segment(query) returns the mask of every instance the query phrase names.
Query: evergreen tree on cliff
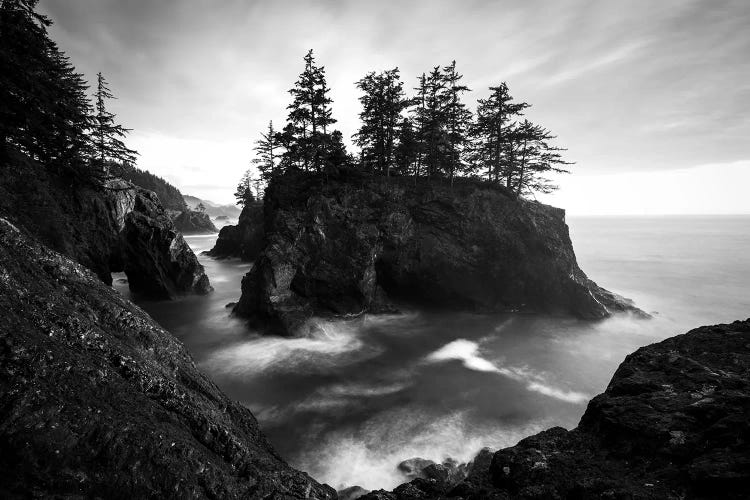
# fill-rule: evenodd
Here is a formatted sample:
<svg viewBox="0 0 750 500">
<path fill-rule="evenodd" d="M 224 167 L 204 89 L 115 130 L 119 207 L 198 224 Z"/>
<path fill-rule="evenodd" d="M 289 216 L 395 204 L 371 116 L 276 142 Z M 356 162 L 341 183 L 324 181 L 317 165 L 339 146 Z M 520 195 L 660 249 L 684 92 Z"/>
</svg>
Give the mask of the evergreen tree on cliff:
<svg viewBox="0 0 750 500">
<path fill-rule="evenodd" d="M 442 98 L 446 123 L 447 155 L 447 173 L 452 185 L 455 176 L 463 171 L 463 154 L 468 141 L 468 132 L 472 118 L 472 113 L 461 100 L 461 94 L 470 91 L 468 87 L 459 82 L 464 77 L 456 72 L 456 61 L 454 61 L 443 69 L 444 91 Z"/>
<path fill-rule="evenodd" d="M 362 149 L 361 157 L 364 168 L 389 176 L 395 163 L 395 153 L 398 128 L 401 122 L 401 113 L 409 104 L 405 97 L 398 67 L 378 74 L 373 72 L 369 73 L 356 83 L 362 94 L 359 100 L 362 105 L 362 110 L 359 115 L 361 122 L 360 130 L 354 135 L 355 143 Z"/>
<path fill-rule="evenodd" d="M 252 175 L 252 172 L 249 168 L 243 175 L 234 194 L 237 206 L 244 206 L 255 201 L 255 198 L 252 187 L 255 181 Z"/>
<path fill-rule="evenodd" d="M 256 166 L 262 179 L 267 181 L 275 175 L 275 166 L 277 155 L 278 143 L 277 134 L 274 130 L 272 121 L 270 121 L 267 132 L 261 134 L 261 138 L 255 142 L 254 150 L 257 156 L 252 161 Z"/>
<path fill-rule="evenodd" d="M 95 164 L 105 175 L 109 173 L 109 167 L 113 164 L 120 164 L 129 165 L 135 163 L 137 152 L 128 148 L 122 140 L 130 130 L 115 122 L 115 115 L 106 109 L 106 101 L 114 98 L 103 75 L 100 71 L 97 75 L 97 89 L 95 93 L 95 106 L 96 110 L 94 131 L 95 159 Z"/>
<path fill-rule="evenodd" d="M 316 65 L 312 49 L 304 57 L 305 67 L 294 87 L 288 91 L 292 96 L 292 102 L 288 107 L 288 127 L 284 132 L 288 134 L 287 141 L 289 146 L 284 154 L 288 156 L 288 164 L 299 165 L 306 170 L 313 170 L 319 173 L 324 164 L 329 151 L 326 147 L 331 143 L 328 130 L 328 126 L 336 122 L 332 117 L 331 105 L 332 101 L 328 95 L 330 90 L 327 85 L 324 67 Z"/>
<path fill-rule="evenodd" d="M 507 85 L 504 81 L 500 85 L 488 88 L 491 92 L 489 97 L 478 101 L 476 120 L 472 128 L 471 134 L 475 142 L 474 146 L 476 155 L 476 168 L 486 170 L 487 180 L 493 182 L 502 182 L 511 190 L 517 167 L 515 160 L 515 144 L 512 135 L 516 120 L 530 104 L 523 102 L 514 102 Z"/>
<path fill-rule="evenodd" d="M 78 74 L 65 55 L 48 36 L 47 29 L 52 23 L 47 17 L 35 12 L 37 0 L 1 0 L 0 5 L 0 156 L 7 161 L 10 151 L 18 152 L 40 162 L 50 169 L 79 177 L 88 175 L 87 159 L 91 150 L 87 132 L 91 129 L 90 103 L 86 95 L 87 87 L 82 75 Z"/>
<path fill-rule="evenodd" d="M 561 152 L 565 150 L 551 145 L 550 141 L 556 137 L 550 131 L 525 119 L 514 132 L 513 139 L 517 146 L 517 171 L 514 189 L 517 195 L 530 194 L 534 192 L 548 193 L 558 188 L 550 179 L 545 176 L 549 173 L 569 173 L 565 166 L 573 164 L 562 159 Z"/>
</svg>

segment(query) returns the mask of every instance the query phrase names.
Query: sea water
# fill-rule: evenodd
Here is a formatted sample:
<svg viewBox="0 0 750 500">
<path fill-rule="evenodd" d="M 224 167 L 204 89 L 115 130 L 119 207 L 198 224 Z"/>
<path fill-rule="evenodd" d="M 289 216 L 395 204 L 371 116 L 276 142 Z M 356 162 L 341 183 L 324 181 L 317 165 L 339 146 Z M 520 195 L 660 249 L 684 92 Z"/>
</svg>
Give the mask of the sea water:
<svg viewBox="0 0 750 500">
<path fill-rule="evenodd" d="M 396 315 L 371 315 L 349 320 L 318 320 L 314 336 L 292 339 L 260 336 L 231 315 L 227 304 L 239 299 L 241 278 L 252 265 L 235 260 L 216 260 L 199 254 L 213 246 L 216 235 L 186 237 L 205 267 L 215 291 L 206 297 L 189 297 L 167 302 L 150 302 L 133 298 L 161 324 L 184 342 L 199 366 L 232 398 L 252 409 L 269 441 L 290 464 L 337 488 L 358 485 L 369 489 L 394 487 L 405 480 L 396 467 L 400 461 L 416 456 L 441 462 L 448 457 L 467 462 L 483 447 L 498 448 L 512 445 L 522 438 L 554 425 L 575 428 L 591 396 L 603 391 L 619 363 L 633 350 L 699 326 L 750 317 L 750 216 L 708 217 L 611 217 L 569 218 L 571 234 L 580 267 L 603 287 L 633 299 L 639 307 L 653 314 L 653 320 L 641 320 L 626 314 L 595 322 L 562 317 L 502 314 L 486 315 L 442 311 L 408 310 Z M 126 284 L 116 283 L 118 290 L 129 296 Z"/>
</svg>

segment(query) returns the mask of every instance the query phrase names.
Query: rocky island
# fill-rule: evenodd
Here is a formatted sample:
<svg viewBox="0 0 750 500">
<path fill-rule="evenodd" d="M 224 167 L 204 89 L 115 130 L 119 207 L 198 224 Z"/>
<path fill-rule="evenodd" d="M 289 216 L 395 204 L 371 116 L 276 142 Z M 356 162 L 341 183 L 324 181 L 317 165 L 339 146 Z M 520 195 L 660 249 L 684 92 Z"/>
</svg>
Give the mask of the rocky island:
<svg viewBox="0 0 750 500">
<path fill-rule="evenodd" d="M 627 311 L 646 316 L 629 301 L 596 285 L 577 265 L 563 210 L 520 198 L 501 186 L 465 179 L 449 184 L 408 179 L 375 177 L 353 170 L 341 170 L 335 177 L 294 171 L 273 179 L 265 193 L 263 232 L 257 231 L 257 217 L 246 216 L 235 231 L 245 234 L 258 234 L 249 240 L 255 246 L 263 238 L 254 266 L 242 281 L 242 296 L 234 311 L 281 335 L 293 335 L 311 316 L 346 315 L 393 310 L 399 300 L 449 308 L 482 311 L 529 311 L 568 314 L 592 320 Z M 228 238 L 220 236 L 214 256 Z M 239 244 L 240 252 L 253 253 Z"/>
</svg>

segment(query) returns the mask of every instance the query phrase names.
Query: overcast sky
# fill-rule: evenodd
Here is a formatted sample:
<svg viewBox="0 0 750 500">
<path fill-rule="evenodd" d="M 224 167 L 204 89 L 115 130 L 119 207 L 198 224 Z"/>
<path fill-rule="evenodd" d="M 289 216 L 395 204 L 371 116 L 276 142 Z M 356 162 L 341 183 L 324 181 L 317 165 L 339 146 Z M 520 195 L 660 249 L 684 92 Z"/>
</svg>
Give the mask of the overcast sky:
<svg viewBox="0 0 750 500">
<path fill-rule="evenodd" d="M 370 71 L 399 67 L 407 88 L 415 87 L 417 74 L 455 60 L 472 92 L 465 97 L 470 104 L 487 93 L 487 87 L 506 80 L 514 97 L 532 104 L 527 116 L 555 132 L 575 166 L 556 195 L 544 199 L 575 213 L 750 213 L 750 2 L 710 0 L 472 1 L 370 1 L 42 0 L 39 7 L 53 18 L 52 36 L 90 82 L 102 70 L 119 100 L 110 105 L 125 126 L 134 129 L 128 143 L 141 152 L 138 165 L 166 178 L 184 192 L 219 202 L 231 202 L 234 187 L 251 160 L 251 143 L 272 118 L 280 126 L 285 118 L 289 90 L 302 68 L 302 56 L 311 47 L 327 72 L 337 125 L 348 138 L 356 129 L 359 106 L 354 82 Z"/>
</svg>

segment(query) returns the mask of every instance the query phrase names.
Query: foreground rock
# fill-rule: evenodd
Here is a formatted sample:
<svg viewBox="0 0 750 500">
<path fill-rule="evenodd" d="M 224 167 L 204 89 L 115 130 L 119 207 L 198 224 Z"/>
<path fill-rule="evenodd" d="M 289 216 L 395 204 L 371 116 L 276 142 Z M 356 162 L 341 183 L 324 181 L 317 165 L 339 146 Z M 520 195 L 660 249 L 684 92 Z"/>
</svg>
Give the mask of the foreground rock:
<svg viewBox="0 0 750 500">
<path fill-rule="evenodd" d="M 147 314 L 126 300 L 83 267 L 29 239 L 5 220 L 0 220 L 0 384 L 0 498 L 336 498 L 334 490 L 289 467 L 267 443 L 250 411 L 229 399 L 198 370 L 180 342 L 159 327 Z"/>
<path fill-rule="evenodd" d="M 638 311 L 630 302 L 595 285 L 577 265 L 563 210 L 518 198 L 502 188 L 473 181 L 458 181 L 454 187 L 422 180 L 416 187 L 410 179 L 367 177 L 360 173 L 345 171 L 324 183 L 324 177 L 301 173 L 291 173 L 272 181 L 265 194 L 265 244 L 253 268 L 242 281 L 242 297 L 235 312 L 243 316 L 257 318 L 280 334 L 292 334 L 312 315 L 343 315 L 392 309 L 391 298 L 430 303 L 445 307 L 483 311 L 523 310 L 570 314 L 585 318 L 603 318 L 617 311 Z"/>
<path fill-rule="evenodd" d="M 103 185 L 71 184 L 70 180 L 50 174 L 48 170 L 24 160 L 20 160 L 11 167 L 5 168 L 0 180 L 0 215 L 9 219 L 18 227 L 53 249 L 68 256 L 92 270 L 107 284 L 112 283 L 111 272 L 126 272 L 132 292 L 158 298 L 164 298 L 189 293 L 205 293 L 211 290 L 209 281 L 195 255 L 176 229 L 167 213 L 154 193 L 122 180 L 112 180 Z"/>
<path fill-rule="evenodd" d="M 228 225 L 221 228 L 215 245 L 207 254 L 219 258 L 227 258 L 232 257 L 239 258 L 245 261 L 252 261 L 256 259 L 262 250 L 264 242 L 263 203 L 249 203 L 244 206 L 236 226 Z"/>
<path fill-rule="evenodd" d="M 176 229 L 183 234 L 206 234 L 217 233 L 218 231 L 207 213 L 198 211 L 189 210 L 185 210 L 176 214 L 172 219 Z"/>
<path fill-rule="evenodd" d="M 480 455 L 464 481 L 455 486 L 437 481 L 419 479 L 398 487 L 392 492 L 373 492 L 364 499 L 466 498 L 518 498 L 531 499 L 566 498 L 661 499 L 716 498 L 735 499 L 746 498 L 750 487 L 750 320 L 730 324 L 698 328 L 687 333 L 640 349 L 626 358 L 614 375 L 606 391 L 591 401 L 577 428 L 571 431 L 556 427 L 523 440 L 515 446 L 496 452 L 490 461 Z"/>
</svg>

